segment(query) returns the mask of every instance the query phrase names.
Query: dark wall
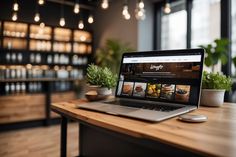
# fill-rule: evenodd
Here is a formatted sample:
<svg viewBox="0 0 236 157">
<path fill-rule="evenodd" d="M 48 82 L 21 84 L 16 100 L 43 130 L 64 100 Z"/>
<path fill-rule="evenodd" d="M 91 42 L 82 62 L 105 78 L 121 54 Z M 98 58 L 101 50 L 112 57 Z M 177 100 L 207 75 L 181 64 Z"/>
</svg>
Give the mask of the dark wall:
<svg viewBox="0 0 236 157">
<path fill-rule="evenodd" d="M 42 6 L 38 6 L 39 12 L 40 10 L 41 20 L 43 23 L 44 21 L 46 25 L 55 26 L 59 26 L 59 22 L 60 16 L 61 5 L 57 3 L 54 3 L 46 1 L 46 3 Z M 18 18 L 17 22 L 18 21 L 30 23 L 35 23 L 34 21 L 34 17 L 36 10 L 36 8 L 37 0 L 17 0 L 17 1 L 19 5 Z M 90 30 L 91 29 L 91 25 L 87 23 L 87 18 L 89 14 L 89 10 L 87 10 L 81 9 L 80 15 L 77 15 L 73 13 L 73 8 L 72 6 L 64 5 L 64 15 L 66 22 L 66 23 L 65 27 L 72 28 L 77 28 L 80 17 L 83 18 L 86 30 Z M 14 1 L 12 0 L 0 0 L 0 20 L 11 20 L 12 12 L 13 12 L 12 8 Z"/>
</svg>

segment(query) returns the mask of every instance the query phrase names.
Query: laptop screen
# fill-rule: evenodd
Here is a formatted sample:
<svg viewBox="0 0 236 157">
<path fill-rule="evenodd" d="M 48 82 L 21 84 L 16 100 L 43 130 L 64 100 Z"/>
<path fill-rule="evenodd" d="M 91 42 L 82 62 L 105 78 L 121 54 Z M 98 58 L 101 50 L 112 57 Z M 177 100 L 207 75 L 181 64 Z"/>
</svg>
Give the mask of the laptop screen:
<svg viewBox="0 0 236 157">
<path fill-rule="evenodd" d="M 116 96 L 119 97 L 148 100 L 154 101 L 171 102 L 177 103 L 184 104 L 198 105 L 200 90 L 201 86 L 201 82 L 203 63 L 203 59 L 204 49 L 190 49 L 188 50 L 179 50 L 163 51 L 143 52 L 125 53 L 122 58 L 118 83 L 117 85 Z"/>
</svg>

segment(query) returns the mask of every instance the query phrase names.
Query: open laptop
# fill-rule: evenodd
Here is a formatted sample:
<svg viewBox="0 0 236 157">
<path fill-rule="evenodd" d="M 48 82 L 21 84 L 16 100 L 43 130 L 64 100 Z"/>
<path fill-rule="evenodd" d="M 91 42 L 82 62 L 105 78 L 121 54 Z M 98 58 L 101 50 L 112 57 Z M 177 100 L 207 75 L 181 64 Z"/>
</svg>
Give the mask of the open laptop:
<svg viewBox="0 0 236 157">
<path fill-rule="evenodd" d="M 136 118 L 144 120 L 157 122 L 194 110 L 198 108 L 201 88 L 202 73 L 204 56 L 204 49 L 186 49 L 184 50 L 172 50 L 162 51 L 140 52 L 124 53 L 122 57 L 119 75 L 119 77 L 116 88 L 115 99 L 97 102 L 91 102 L 78 105 L 79 108 L 93 110 L 110 114 Z"/>
</svg>

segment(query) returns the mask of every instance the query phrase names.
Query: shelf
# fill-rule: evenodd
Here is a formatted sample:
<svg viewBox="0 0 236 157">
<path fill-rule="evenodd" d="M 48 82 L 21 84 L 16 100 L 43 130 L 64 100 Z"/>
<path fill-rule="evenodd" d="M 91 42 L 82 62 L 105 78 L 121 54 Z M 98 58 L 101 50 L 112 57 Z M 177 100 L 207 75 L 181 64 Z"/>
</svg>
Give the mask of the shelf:
<svg viewBox="0 0 236 157">
<path fill-rule="evenodd" d="M 51 41 L 46 41 L 31 39 L 29 43 L 29 50 L 36 51 L 44 51 L 42 52 L 47 51 L 51 51 L 51 46 L 52 48 Z"/>
<path fill-rule="evenodd" d="M 92 36 L 90 32 L 78 30 L 75 30 L 74 33 L 74 39 L 72 39 L 76 42 L 85 42 L 90 43 L 92 40 Z"/>
<path fill-rule="evenodd" d="M 25 50 L 27 47 L 27 41 L 26 39 L 18 38 L 14 38 L 4 37 L 3 40 L 3 48 L 12 49 Z"/>
<path fill-rule="evenodd" d="M 30 39 L 42 40 L 46 40 L 50 41 L 52 39 L 51 36 L 52 32 L 52 28 L 47 26 L 35 25 L 30 25 L 30 36 L 29 34 Z"/>
<path fill-rule="evenodd" d="M 72 37 L 71 39 L 72 35 L 72 31 L 70 29 L 62 28 L 54 28 L 54 40 L 57 41 L 62 41 L 67 42 L 71 41 Z"/>
<path fill-rule="evenodd" d="M 24 23 L 12 22 L 4 22 L 3 27 L 4 31 L 3 29 L 3 36 L 19 37 L 27 37 L 27 33 L 28 25 Z"/>
<path fill-rule="evenodd" d="M 78 81 L 81 79 L 75 78 L 31 78 L 27 79 L 28 78 L 24 79 L 0 79 L 0 82 L 50 82 L 54 81 L 52 82 L 57 81 Z"/>
</svg>

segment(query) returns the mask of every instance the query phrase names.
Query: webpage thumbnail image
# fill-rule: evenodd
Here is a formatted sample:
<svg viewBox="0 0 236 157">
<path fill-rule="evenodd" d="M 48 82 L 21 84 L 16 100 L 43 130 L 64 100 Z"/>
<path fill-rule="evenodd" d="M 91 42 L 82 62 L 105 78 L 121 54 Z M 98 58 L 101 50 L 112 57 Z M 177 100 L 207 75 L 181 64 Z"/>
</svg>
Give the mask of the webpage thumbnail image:
<svg viewBox="0 0 236 157">
<path fill-rule="evenodd" d="M 161 84 L 152 83 L 148 83 L 147 88 L 147 95 L 145 96 L 152 98 L 159 98 L 160 96 L 161 88 Z"/>
<path fill-rule="evenodd" d="M 139 82 L 135 82 L 133 94 L 133 96 L 140 97 L 145 97 L 145 93 L 147 84 L 145 83 Z"/>
<path fill-rule="evenodd" d="M 161 93 L 160 97 L 161 99 L 174 100 L 175 85 L 173 84 L 162 84 L 161 89 Z"/>
<path fill-rule="evenodd" d="M 187 102 L 189 101 L 190 89 L 190 85 L 176 85 L 175 100 L 181 102 Z"/>
<path fill-rule="evenodd" d="M 122 91 L 122 95 L 128 96 L 132 96 L 133 89 L 134 83 L 135 82 L 124 82 L 123 85 Z"/>
</svg>

